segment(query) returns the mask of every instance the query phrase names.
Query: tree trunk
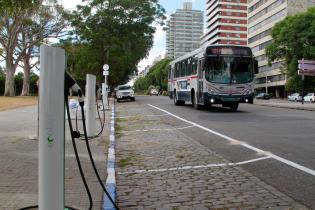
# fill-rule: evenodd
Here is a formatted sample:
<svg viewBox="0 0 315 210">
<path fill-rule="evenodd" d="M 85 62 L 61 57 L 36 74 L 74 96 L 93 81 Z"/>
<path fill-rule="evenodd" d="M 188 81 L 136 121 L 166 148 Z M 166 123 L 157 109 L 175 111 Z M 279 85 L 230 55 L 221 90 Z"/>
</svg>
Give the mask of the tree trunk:
<svg viewBox="0 0 315 210">
<path fill-rule="evenodd" d="M 16 68 L 15 65 L 14 65 L 9 61 L 11 61 L 9 57 L 11 56 L 7 56 L 6 61 L 6 74 L 5 89 L 4 96 L 15 96 L 15 89 L 14 84 L 15 86 L 14 77 L 15 72 Z"/>
<path fill-rule="evenodd" d="M 28 56 L 27 55 L 24 59 L 23 57 L 23 63 L 24 65 L 23 70 L 24 74 L 23 81 L 23 86 L 21 96 L 29 96 L 30 94 L 30 72 L 31 68 L 30 64 L 30 60 Z"/>
</svg>

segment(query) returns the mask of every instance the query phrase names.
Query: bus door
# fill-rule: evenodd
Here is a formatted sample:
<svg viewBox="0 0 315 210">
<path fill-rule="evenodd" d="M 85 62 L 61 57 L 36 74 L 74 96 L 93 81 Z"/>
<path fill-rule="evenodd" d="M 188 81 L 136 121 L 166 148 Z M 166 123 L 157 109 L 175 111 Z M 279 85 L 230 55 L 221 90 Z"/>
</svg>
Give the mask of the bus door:
<svg viewBox="0 0 315 210">
<path fill-rule="evenodd" d="M 198 76 L 197 91 L 198 89 L 197 96 L 197 102 L 199 102 L 203 103 L 203 87 L 204 73 L 203 71 L 204 59 L 199 59 L 201 60 L 198 60 Z"/>
</svg>

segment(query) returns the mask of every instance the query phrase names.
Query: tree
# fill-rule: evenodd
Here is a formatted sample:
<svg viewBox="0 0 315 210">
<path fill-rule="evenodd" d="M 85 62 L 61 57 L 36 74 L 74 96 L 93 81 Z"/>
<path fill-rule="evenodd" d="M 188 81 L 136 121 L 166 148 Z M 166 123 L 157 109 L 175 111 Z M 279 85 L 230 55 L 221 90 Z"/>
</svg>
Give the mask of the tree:
<svg viewBox="0 0 315 210">
<path fill-rule="evenodd" d="M 283 60 L 282 70 L 288 77 L 288 81 L 286 85 L 286 90 L 291 91 L 295 91 L 300 90 L 300 79 L 297 72 L 298 64 L 298 60 L 303 59 L 315 59 L 315 8 L 311 8 L 306 12 L 302 13 L 292 16 L 287 16 L 284 20 L 280 22 L 275 25 L 272 31 L 272 36 L 273 40 L 272 44 L 268 46 L 266 50 L 266 54 L 270 63 L 277 60 Z M 310 77 L 306 77 L 305 84 L 306 91 L 310 91 L 315 90 L 315 79 Z"/>
<path fill-rule="evenodd" d="M 109 83 L 113 86 L 127 82 L 130 76 L 134 74 L 137 70 L 137 65 L 140 60 L 146 57 L 153 44 L 153 36 L 156 29 L 151 25 L 155 21 L 162 24 L 165 18 L 164 13 L 164 9 L 159 5 L 157 0 L 90 0 L 86 6 L 79 6 L 77 10 L 69 14 L 68 17 L 74 29 L 73 33 L 74 39 L 71 41 L 73 46 L 71 48 L 68 41 L 65 47 L 66 51 L 70 47 L 72 51 L 67 51 L 68 54 L 75 53 L 68 57 L 79 58 L 71 66 L 75 75 L 79 75 L 79 72 L 93 72 L 100 78 L 102 74 L 102 67 L 106 62 L 110 67 Z M 77 49 L 83 49 L 79 53 Z"/>
<path fill-rule="evenodd" d="M 168 75 L 168 66 L 170 62 L 170 59 L 166 58 L 158 62 L 150 68 L 148 74 L 144 77 L 139 78 L 135 81 L 134 86 L 135 90 L 139 92 L 141 92 L 146 91 L 150 89 L 150 86 L 158 87 L 159 91 L 167 91 Z"/>
<path fill-rule="evenodd" d="M 21 94 L 22 96 L 26 96 L 30 94 L 30 78 L 31 70 L 37 65 L 39 61 L 31 63 L 31 60 L 36 56 L 37 58 L 38 54 L 39 47 L 38 45 L 48 38 L 57 38 L 64 35 L 63 30 L 66 26 L 66 23 L 62 16 L 63 8 L 55 2 L 48 6 L 40 4 L 31 11 L 33 12 L 31 22 L 30 22 L 24 26 L 20 36 L 19 43 L 20 52 L 23 54 L 22 59 L 22 64 L 24 73 L 22 93 Z"/>
<path fill-rule="evenodd" d="M 1 1 L 0 11 L 2 14 L 0 18 L 0 43 L 2 47 L 2 52 L 0 55 L 4 58 L 6 67 L 6 78 L 4 95 L 9 96 L 15 96 L 14 83 L 14 75 L 19 64 L 22 60 L 26 64 L 25 68 L 26 75 L 25 73 L 26 78 L 25 85 L 29 85 L 29 81 L 30 65 L 28 65 L 31 58 L 31 54 L 35 46 L 45 39 L 60 31 L 59 25 L 63 23 L 59 19 L 51 18 L 53 15 L 49 7 L 43 5 L 41 0 L 30 0 L 24 1 L 12 0 L 14 1 L 6 0 Z M 24 93 L 27 93 L 27 87 L 26 87 Z"/>
<path fill-rule="evenodd" d="M 34 6 L 38 2 L 32 1 L 28 1 L 24 3 L 22 1 L 14 0 L 13 1 L 7 0 L 3 0 L 0 4 L 0 10 L 1 14 L 0 19 L 0 43 L 2 48 L 2 52 L 0 55 L 5 59 L 6 73 L 5 90 L 4 95 L 9 96 L 15 96 L 14 85 L 14 75 L 19 62 L 23 56 L 21 54 L 17 55 L 16 51 L 18 44 L 18 37 L 25 21 L 29 19 L 28 12 L 30 8 Z"/>
</svg>

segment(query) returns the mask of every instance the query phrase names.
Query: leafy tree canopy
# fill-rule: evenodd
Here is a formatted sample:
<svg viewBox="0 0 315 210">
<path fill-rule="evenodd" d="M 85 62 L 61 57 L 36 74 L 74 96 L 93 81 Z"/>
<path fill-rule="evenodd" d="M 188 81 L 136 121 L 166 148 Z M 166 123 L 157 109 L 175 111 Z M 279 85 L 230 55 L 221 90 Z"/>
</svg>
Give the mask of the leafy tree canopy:
<svg viewBox="0 0 315 210">
<path fill-rule="evenodd" d="M 302 59 L 302 58 L 306 59 L 315 60 L 315 8 L 311 8 L 306 12 L 302 13 L 292 16 L 288 16 L 282 21 L 276 24 L 273 29 L 272 32 L 273 43 L 267 47 L 266 54 L 270 63 L 277 60 L 283 60 L 284 62 L 282 68 L 283 72 L 286 73 L 289 78 L 286 87 L 287 91 L 296 91 L 300 90 L 300 78 L 297 73 L 298 67 L 298 60 Z M 307 91 L 315 91 L 315 81 L 314 77 L 306 77 L 305 86 Z"/>
<path fill-rule="evenodd" d="M 146 57 L 153 44 L 153 37 L 155 30 L 153 23 L 163 24 L 165 10 L 159 5 L 157 0 L 85 0 L 86 6 L 78 6 L 77 10 L 67 14 L 73 28 L 72 36 L 72 40 L 65 41 L 60 45 L 63 45 L 69 55 L 68 64 L 70 61 L 69 67 L 73 74 L 81 78 L 87 73 L 92 73 L 100 77 L 102 76 L 102 67 L 106 62 L 110 67 L 110 72 L 109 81 L 112 86 L 125 83 L 129 80 L 129 77 L 137 71 L 137 65 L 140 60 Z"/>
<path fill-rule="evenodd" d="M 139 92 L 147 91 L 150 87 L 151 86 L 159 87 L 160 90 L 165 91 L 167 90 L 168 76 L 168 66 L 171 60 L 167 58 L 165 58 L 158 62 L 153 66 L 150 69 L 147 75 L 144 77 L 139 78 L 135 81 L 134 86 L 135 90 Z"/>
</svg>

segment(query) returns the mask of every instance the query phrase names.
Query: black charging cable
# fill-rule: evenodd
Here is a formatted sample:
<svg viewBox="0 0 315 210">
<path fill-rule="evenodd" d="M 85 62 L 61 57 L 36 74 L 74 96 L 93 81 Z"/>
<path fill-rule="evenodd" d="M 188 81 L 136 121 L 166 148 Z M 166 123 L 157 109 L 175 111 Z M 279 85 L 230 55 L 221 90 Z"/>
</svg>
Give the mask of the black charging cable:
<svg viewBox="0 0 315 210">
<path fill-rule="evenodd" d="M 85 177 L 84 172 L 83 172 L 80 160 L 77 149 L 75 139 L 76 138 L 78 137 L 78 133 L 73 131 L 73 130 L 70 113 L 68 101 L 65 101 L 67 113 L 68 120 L 70 131 L 72 143 L 74 151 L 78 166 L 80 174 L 81 177 L 85 187 L 86 191 L 88 195 L 89 201 L 89 210 L 91 210 L 93 206 L 93 203 L 91 194 L 87 183 Z"/>
<path fill-rule="evenodd" d="M 96 101 L 97 111 L 101 127 L 101 129 L 98 134 L 97 134 L 94 136 L 90 136 L 89 135 L 88 140 L 91 140 L 97 138 L 101 136 L 104 130 L 105 124 L 105 110 L 103 110 L 103 121 L 102 121 L 100 113 L 98 101 Z M 78 122 L 77 111 L 79 109 L 76 109 L 76 128 L 78 131 L 78 127 L 77 122 Z M 84 134 L 80 134 L 80 138 L 78 139 L 82 140 L 85 140 L 85 138 Z M 104 104 L 102 100 L 102 105 L 104 108 Z"/>
<path fill-rule="evenodd" d="M 119 210 L 118 206 L 116 204 L 111 197 L 107 191 L 100 177 L 97 169 L 95 165 L 95 164 L 91 151 L 87 134 L 85 121 L 84 108 L 84 101 L 80 102 L 79 103 L 79 104 L 81 108 L 82 118 L 84 133 L 86 145 L 88 151 L 89 157 L 93 167 L 95 174 L 97 177 L 98 181 L 100 184 L 105 193 L 113 205 L 116 209 L 117 210 Z"/>
</svg>

